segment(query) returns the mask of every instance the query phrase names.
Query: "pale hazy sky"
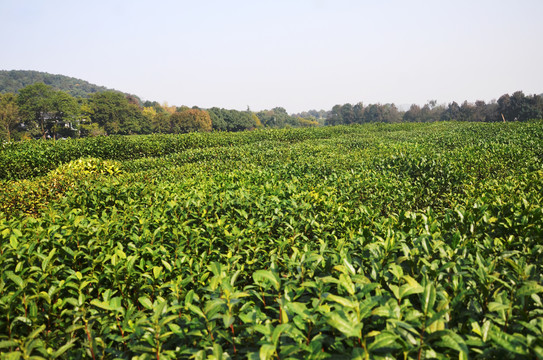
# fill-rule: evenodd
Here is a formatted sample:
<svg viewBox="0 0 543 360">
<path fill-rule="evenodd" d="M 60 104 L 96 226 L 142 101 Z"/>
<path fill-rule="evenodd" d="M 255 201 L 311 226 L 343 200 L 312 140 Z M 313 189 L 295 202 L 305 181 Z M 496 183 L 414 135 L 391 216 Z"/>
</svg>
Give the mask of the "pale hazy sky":
<svg viewBox="0 0 543 360">
<path fill-rule="evenodd" d="M 172 105 L 180 105 L 260 110 L 281 105 L 291 112 L 313 109 L 329 109 L 336 104 L 363 102 L 368 103 L 424 104 L 432 98 L 441 103 L 482 100 L 488 101 L 520 89 L 527 94 L 543 93 L 543 0 L 442 0 L 413 1 L 403 0 L 269 0 L 187 1 L 99 0 L 89 1 L 67 0 L 0 0 L 1 70 L 35 70 L 77 77 L 93 83 L 135 94 L 146 100 L 166 101 Z"/>
</svg>

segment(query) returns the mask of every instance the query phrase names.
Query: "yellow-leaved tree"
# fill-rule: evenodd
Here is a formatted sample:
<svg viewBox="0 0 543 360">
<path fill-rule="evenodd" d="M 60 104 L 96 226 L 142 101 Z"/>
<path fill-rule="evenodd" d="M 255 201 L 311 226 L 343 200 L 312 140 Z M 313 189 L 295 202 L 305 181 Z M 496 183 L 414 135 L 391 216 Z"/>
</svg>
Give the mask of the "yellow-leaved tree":
<svg viewBox="0 0 543 360">
<path fill-rule="evenodd" d="M 16 103 L 16 95 L 12 93 L 7 93 L 5 94 L 0 94 L 0 139 L 5 138 L 8 142 L 12 140 L 13 133 L 19 125 L 20 123 L 19 109 Z"/>
<path fill-rule="evenodd" d="M 181 111 L 173 113 L 170 117 L 171 131 L 173 133 L 185 133 L 197 131 L 204 132 L 208 132 L 212 130 L 212 123 L 211 118 L 208 112 L 203 110 L 197 109 L 186 109 Z"/>
</svg>

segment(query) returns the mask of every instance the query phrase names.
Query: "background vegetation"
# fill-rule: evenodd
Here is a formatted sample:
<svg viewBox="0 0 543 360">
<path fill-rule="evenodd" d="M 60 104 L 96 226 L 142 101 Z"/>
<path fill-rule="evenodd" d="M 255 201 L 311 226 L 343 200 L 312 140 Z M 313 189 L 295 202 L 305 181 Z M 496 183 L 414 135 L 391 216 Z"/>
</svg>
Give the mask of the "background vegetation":
<svg viewBox="0 0 543 360">
<path fill-rule="evenodd" d="M 181 133 L 193 131 L 235 131 L 253 130 L 258 128 L 311 127 L 326 125 L 343 125 L 382 122 L 387 123 L 448 121 L 453 120 L 487 122 L 524 121 L 543 118 L 543 97 L 539 95 L 526 95 L 521 91 L 503 95 L 496 101 L 489 103 L 478 101 L 472 104 L 465 101 L 460 105 L 455 102 L 441 106 L 434 100 L 421 107 L 414 104 L 406 111 L 401 111 L 393 104 L 346 104 L 334 106 L 330 111 L 320 110 L 311 110 L 296 114 L 289 114 L 281 107 L 256 112 L 214 108 L 206 109 L 171 106 L 166 103 L 161 104 L 155 101 L 142 101 L 136 96 L 106 89 L 69 77 L 32 71 L 0 71 L 0 141 L 10 141 L 37 138 L 76 138 L 103 135 L 121 135 L 163 133 Z"/>
<path fill-rule="evenodd" d="M 88 97 L 93 94 L 99 92 L 108 91 L 112 90 L 105 87 L 92 84 L 84 80 L 62 75 L 56 75 L 43 72 L 27 70 L 0 70 L 0 93 L 15 93 L 27 86 L 37 83 L 43 83 L 51 87 L 55 90 L 63 91 L 74 97 Z"/>
</svg>

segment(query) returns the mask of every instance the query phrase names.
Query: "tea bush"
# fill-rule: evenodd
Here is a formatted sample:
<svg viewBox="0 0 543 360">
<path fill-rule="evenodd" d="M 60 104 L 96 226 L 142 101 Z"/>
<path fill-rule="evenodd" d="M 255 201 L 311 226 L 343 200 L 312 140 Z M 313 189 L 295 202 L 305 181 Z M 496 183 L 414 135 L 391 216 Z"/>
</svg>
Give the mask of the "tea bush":
<svg viewBox="0 0 543 360">
<path fill-rule="evenodd" d="M 0 224 L 0 350 L 8 358 L 203 359 L 322 359 L 326 358 L 363 359 L 502 359 L 543 358 L 543 209 L 543 122 L 501 124 L 450 123 L 379 125 L 153 137 L 135 137 L 50 143 L 22 144 L 3 150 L 2 159 L 27 153 L 27 165 L 10 160 L 11 167 L 45 164 L 40 168 L 2 180 Z M 87 159 L 87 141 L 103 141 L 105 156 Z M 39 159 L 41 145 L 56 154 L 55 167 Z"/>
</svg>

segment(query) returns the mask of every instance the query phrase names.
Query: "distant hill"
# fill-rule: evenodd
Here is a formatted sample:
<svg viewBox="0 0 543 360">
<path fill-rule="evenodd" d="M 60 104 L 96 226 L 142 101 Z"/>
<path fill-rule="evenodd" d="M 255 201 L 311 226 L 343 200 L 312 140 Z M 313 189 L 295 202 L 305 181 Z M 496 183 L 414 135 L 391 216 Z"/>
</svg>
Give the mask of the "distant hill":
<svg viewBox="0 0 543 360">
<path fill-rule="evenodd" d="M 62 90 L 75 97 L 88 97 L 94 93 L 106 91 L 117 91 L 101 86 L 95 85 L 83 80 L 67 76 L 51 74 L 44 72 L 25 70 L 0 70 L 0 93 L 12 92 L 16 93 L 24 87 L 38 82 L 42 82 L 53 87 L 56 90 Z"/>
</svg>

